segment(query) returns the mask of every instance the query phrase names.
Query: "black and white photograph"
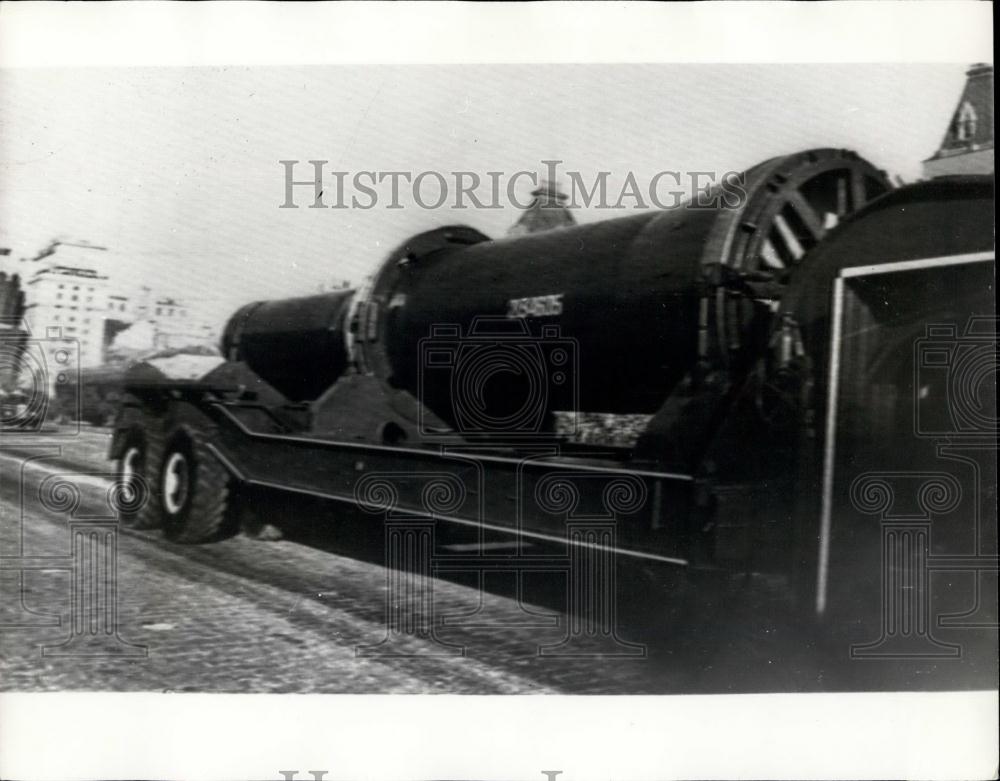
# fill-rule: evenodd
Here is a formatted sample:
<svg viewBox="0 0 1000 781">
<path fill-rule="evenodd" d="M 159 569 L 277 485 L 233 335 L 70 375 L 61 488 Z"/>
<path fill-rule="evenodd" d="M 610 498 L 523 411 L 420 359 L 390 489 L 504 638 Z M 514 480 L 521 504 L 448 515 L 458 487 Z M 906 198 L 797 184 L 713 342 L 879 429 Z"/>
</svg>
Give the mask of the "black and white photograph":
<svg viewBox="0 0 1000 781">
<path fill-rule="evenodd" d="M 221 702 L 215 696 L 384 695 L 510 695 L 526 715 L 558 694 L 600 719 L 601 702 L 684 702 L 702 695 L 830 695 L 976 697 L 995 706 L 998 683 L 997 384 L 994 223 L 994 77 L 991 52 L 955 40 L 950 61 L 509 61 L 305 62 L 41 65 L 2 64 L 0 75 L 0 684 L 1 697 L 61 693 L 145 693 L 155 702 Z M 996 767 L 996 714 L 965 725 L 994 754 L 911 768 L 911 777 L 951 777 L 949 767 Z M 258 777 L 345 777 L 334 767 L 309 772 L 291 756 Z M 570 756 L 528 776 L 535 781 L 577 781 Z M 826 777 L 791 765 L 785 777 Z M 110 768 L 103 777 L 152 777 Z"/>
</svg>

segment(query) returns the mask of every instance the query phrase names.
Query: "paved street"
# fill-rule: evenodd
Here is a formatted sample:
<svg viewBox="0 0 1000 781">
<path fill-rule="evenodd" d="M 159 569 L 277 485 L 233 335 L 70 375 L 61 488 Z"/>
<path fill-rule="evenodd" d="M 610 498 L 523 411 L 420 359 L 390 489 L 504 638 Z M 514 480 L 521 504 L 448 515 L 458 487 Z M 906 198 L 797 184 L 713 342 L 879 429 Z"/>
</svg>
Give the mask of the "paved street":
<svg viewBox="0 0 1000 781">
<path fill-rule="evenodd" d="M 386 572 L 382 567 L 291 542 L 262 542 L 239 536 L 209 546 L 179 546 L 166 542 L 158 533 L 124 531 L 120 536 L 118 586 L 120 635 L 126 641 L 148 647 L 145 659 L 42 657 L 39 647 L 58 643 L 67 634 L 69 572 L 35 571 L 24 573 L 25 605 L 33 611 L 60 615 L 62 626 L 7 628 L 0 636 L 4 690 L 136 690 L 511 693 L 640 689 L 645 664 L 608 664 L 609 660 L 538 659 L 535 646 L 559 641 L 562 628 L 442 629 L 441 640 L 466 646 L 465 656 L 440 656 L 440 645 L 408 638 L 404 658 L 358 656 L 357 647 L 375 645 L 385 637 Z M 106 451 L 107 435 L 99 431 L 86 431 L 60 448 L 58 459 L 24 468 L 24 516 L 20 517 L 17 475 L 20 458 L 2 455 L 4 556 L 10 556 L 17 537 L 10 531 L 23 524 L 25 556 L 64 556 L 68 549 L 67 517 L 40 506 L 36 490 L 49 474 L 75 472 L 67 466 L 89 462 L 87 471 L 108 467 L 96 459 Z M 439 580 L 433 592 L 440 615 L 471 613 L 478 607 L 477 590 Z M 499 621 L 525 623 L 513 599 L 486 594 L 480 613 Z M 13 611 L 18 580 L 13 572 L 2 574 L 6 622 L 29 623 L 42 619 Z M 78 517 L 103 502 L 100 477 L 77 482 L 84 490 L 84 504 L 74 512 Z"/>
<path fill-rule="evenodd" d="M 275 520 L 289 532 L 284 540 L 267 542 L 241 535 L 208 545 L 184 546 L 167 542 L 159 533 L 119 529 L 117 584 L 119 638 L 145 650 L 145 655 L 86 658 L 42 655 L 41 646 L 56 646 L 70 634 L 70 572 L 63 558 L 20 574 L 9 565 L 16 558 L 67 557 L 71 542 L 69 521 L 108 516 L 107 492 L 110 481 L 106 430 L 86 429 L 65 441 L 48 435 L 15 443 L 6 436 L 0 454 L 1 546 L 8 564 L 0 574 L 0 685 L 5 690 L 130 690 L 383 693 L 639 693 L 820 690 L 844 687 L 824 665 L 810 629 L 780 618 L 779 605 L 736 606 L 711 632 L 651 641 L 642 655 L 618 656 L 606 652 L 635 653 L 635 648 L 598 646 L 586 638 L 562 651 L 571 655 L 539 655 L 539 647 L 555 646 L 568 635 L 560 588 L 538 587 L 521 607 L 514 586 L 499 576 L 482 591 L 471 581 L 433 580 L 436 639 L 405 634 L 390 646 L 378 644 L 386 638 L 387 570 L 382 566 L 383 532 L 368 519 L 350 518 L 343 509 L 286 504 L 275 510 Z M 56 495 L 53 481 L 64 477 L 78 488 L 79 503 Z M 865 689 L 886 672 L 869 667 Z"/>
</svg>

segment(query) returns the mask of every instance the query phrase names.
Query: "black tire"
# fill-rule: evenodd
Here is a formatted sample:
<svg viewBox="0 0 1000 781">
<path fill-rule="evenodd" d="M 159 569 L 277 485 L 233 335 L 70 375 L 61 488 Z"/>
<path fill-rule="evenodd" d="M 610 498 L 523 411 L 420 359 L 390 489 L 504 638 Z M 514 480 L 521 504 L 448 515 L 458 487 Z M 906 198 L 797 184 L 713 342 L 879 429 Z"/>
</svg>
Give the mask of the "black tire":
<svg viewBox="0 0 1000 781">
<path fill-rule="evenodd" d="M 155 529 L 161 525 L 161 517 L 154 490 L 157 471 L 162 460 L 163 438 L 154 419 L 142 423 L 142 415 L 126 433 L 122 457 L 116 461 L 116 476 L 119 482 L 128 484 L 128 491 L 120 508 L 120 522 L 126 527 L 139 530 Z"/>
<path fill-rule="evenodd" d="M 180 426 L 169 436 L 161 458 L 154 493 L 163 524 L 163 534 L 172 541 L 187 544 L 204 543 L 218 538 L 227 531 L 232 519 L 230 474 L 208 448 L 206 435 L 188 426 Z"/>
</svg>

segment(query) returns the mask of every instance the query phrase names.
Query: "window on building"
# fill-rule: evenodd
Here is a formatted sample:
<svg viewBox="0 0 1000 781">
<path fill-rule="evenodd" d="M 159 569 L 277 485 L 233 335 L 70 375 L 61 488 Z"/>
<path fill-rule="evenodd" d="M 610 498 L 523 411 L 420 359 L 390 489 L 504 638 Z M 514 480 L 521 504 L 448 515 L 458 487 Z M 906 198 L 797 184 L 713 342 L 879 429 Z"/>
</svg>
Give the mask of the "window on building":
<svg viewBox="0 0 1000 781">
<path fill-rule="evenodd" d="M 114 308 L 114 302 L 109 302 L 108 304 L 108 308 L 109 310 L 113 310 Z"/>
<path fill-rule="evenodd" d="M 76 301 L 79 299 L 78 295 L 72 295 L 71 300 Z"/>
<path fill-rule="evenodd" d="M 974 108 L 970 102 L 966 101 L 960 108 L 956 120 L 956 136 L 959 141 L 968 141 L 975 137 L 978 117 Z"/>
<path fill-rule="evenodd" d="M 57 293 L 57 299 L 61 299 L 63 298 L 63 294 L 61 293 Z"/>
<path fill-rule="evenodd" d="M 79 291 L 79 286 L 73 286 L 72 290 L 73 289 L 75 291 Z"/>
<path fill-rule="evenodd" d="M 155 312 L 157 316 L 161 316 L 162 314 L 161 308 L 159 307 L 157 307 L 155 311 Z"/>
<path fill-rule="evenodd" d="M 61 290 L 64 289 L 64 285 L 63 284 L 59 284 L 57 288 Z"/>
<path fill-rule="evenodd" d="M 119 304 L 119 311 L 124 311 L 125 309 L 125 304 L 123 303 L 121 304 Z"/>
</svg>

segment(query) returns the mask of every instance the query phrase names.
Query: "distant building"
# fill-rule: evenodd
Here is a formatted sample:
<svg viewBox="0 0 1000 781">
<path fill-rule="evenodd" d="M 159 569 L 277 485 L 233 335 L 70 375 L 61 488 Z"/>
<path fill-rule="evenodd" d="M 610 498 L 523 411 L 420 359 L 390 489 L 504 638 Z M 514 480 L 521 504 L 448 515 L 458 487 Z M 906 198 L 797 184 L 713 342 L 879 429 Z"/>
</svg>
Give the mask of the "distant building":
<svg viewBox="0 0 1000 781">
<path fill-rule="evenodd" d="M 155 324 L 155 348 L 160 349 L 177 348 L 215 342 L 214 327 L 191 310 L 189 304 L 171 297 L 156 297 L 146 313 L 146 319 Z"/>
<path fill-rule="evenodd" d="M 25 281 L 25 318 L 32 338 L 71 340 L 79 346 L 79 364 L 82 369 L 105 364 L 111 356 L 110 348 L 120 334 L 139 322 L 149 324 L 141 330 L 150 335 L 145 351 L 215 343 L 214 328 L 185 301 L 156 294 L 148 288 L 130 290 L 98 269 L 110 267 L 103 257 L 103 248 L 82 244 L 55 242 L 28 262 L 36 268 Z M 50 340 L 44 348 L 54 353 L 65 346 Z"/>
<path fill-rule="evenodd" d="M 124 296 L 114 296 L 112 302 L 117 312 L 117 320 L 106 320 L 106 339 L 105 360 L 131 359 L 155 351 L 196 346 L 200 347 L 215 346 L 217 339 L 216 328 L 190 303 L 171 297 L 154 295 L 150 288 L 144 286 L 139 293 L 130 299 Z"/>
<path fill-rule="evenodd" d="M 112 317 L 129 322 L 132 316 L 132 303 L 129 296 L 121 294 L 112 293 L 108 295 L 107 310 L 108 317 Z"/>
<path fill-rule="evenodd" d="M 544 180 L 539 187 L 531 193 L 533 200 L 515 224 L 508 231 L 508 236 L 517 236 L 571 226 L 577 223 L 566 205 L 567 196 L 559 190 L 557 184 Z"/>
<path fill-rule="evenodd" d="M 61 262 L 53 262 L 38 269 L 25 282 L 26 303 L 26 317 L 33 339 L 48 338 L 57 331 L 61 338 L 71 340 L 79 345 L 79 359 L 81 367 L 100 365 L 103 359 L 104 320 L 107 307 L 108 277 L 97 272 L 94 268 L 77 265 L 80 259 L 74 259 L 74 265 L 65 265 Z"/>
<path fill-rule="evenodd" d="M 21 288 L 19 275 L 0 271 L 0 392 L 12 390 L 17 385 L 21 357 L 25 346 L 27 335 L 24 330 L 24 315 L 25 307 L 24 294 Z"/>
<path fill-rule="evenodd" d="M 15 274 L 8 275 L 5 271 L 0 271 L 0 324 L 13 325 L 19 324 L 24 314 L 25 303 L 19 275 Z"/>
<path fill-rule="evenodd" d="M 964 89 L 939 149 L 932 157 L 924 161 L 923 173 L 926 178 L 959 174 L 992 174 L 994 170 L 993 87 L 993 69 L 991 65 L 979 63 L 970 67 Z"/>
</svg>

